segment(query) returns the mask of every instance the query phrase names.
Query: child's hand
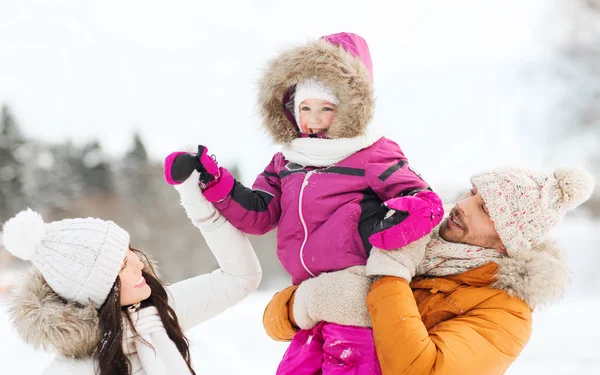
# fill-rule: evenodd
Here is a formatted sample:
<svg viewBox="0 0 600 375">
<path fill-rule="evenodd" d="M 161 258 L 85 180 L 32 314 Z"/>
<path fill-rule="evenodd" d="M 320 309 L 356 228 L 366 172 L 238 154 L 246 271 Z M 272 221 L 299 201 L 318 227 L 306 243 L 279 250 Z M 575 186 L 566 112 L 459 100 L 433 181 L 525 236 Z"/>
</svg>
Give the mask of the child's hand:
<svg viewBox="0 0 600 375">
<path fill-rule="evenodd" d="M 171 153 L 165 158 L 164 167 L 164 176 L 167 182 L 172 185 L 177 185 L 187 180 L 194 171 L 200 172 L 198 183 L 205 198 L 212 203 L 218 202 L 226 198 L 232 191 L 235 181 L 231 173 L 224 168 L 219 167 L 215 159 L 209 155 L 206 146 L 198 145 L 198 153 L 176 152 Z"/>
<path fill-rule="evenodd" d="M 178 152 L 174 152 L 170 154 L 165 158 L 164 167 L 164 175 L 167 182 L 172 185 L 177 185 L 183 183 L 195 170 L 201 173 L 199 179 L 201 187 L 204 188 L 214 181 L 218 180 L 219 176 L 219 168 L 215 160 L 207 154 L 208 150 L 205 146 L 198 145 L 198 153 Z"/>
<path fill-rule="evenodd" d="M 395 198 L 389 200 L 383 203 L 390 210 L 386 216 L 375 229 L 377 232 L 369 237 L 370 243 L 374 246 L 381 249 L 390 250 L 401 248 L 423 237 L 432 231 L 432 229 L 440 223 L 443 217 L 444 212 L 440 198 L 434 192 L 427 190 L 423 190 L 413 196 L 407 196 Z"/>
</svg>

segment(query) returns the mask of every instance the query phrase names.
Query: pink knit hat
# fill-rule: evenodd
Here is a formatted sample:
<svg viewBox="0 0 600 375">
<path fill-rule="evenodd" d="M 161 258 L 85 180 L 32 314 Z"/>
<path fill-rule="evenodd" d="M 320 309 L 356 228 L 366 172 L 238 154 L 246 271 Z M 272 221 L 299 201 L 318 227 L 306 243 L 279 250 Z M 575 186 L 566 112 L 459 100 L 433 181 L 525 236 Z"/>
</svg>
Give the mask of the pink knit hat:
<svg viewBox="0 0 600 375">
<path fill-rule="evenodd" d="M 594 181 L 589 172 L 579 168 L 564 167 L 556 169 L 552 175 L 518 169 L 499 169 L 471 176 L 471 182 L 481 195 L 488 209 L 496 230 L 500 237 L 510 256 L 529 250 L 536 245 L 544 241 L 549 233 L 558 223 L 567 211 L 572 209 L 589 199 L 594 188 Z"/>
</svg>

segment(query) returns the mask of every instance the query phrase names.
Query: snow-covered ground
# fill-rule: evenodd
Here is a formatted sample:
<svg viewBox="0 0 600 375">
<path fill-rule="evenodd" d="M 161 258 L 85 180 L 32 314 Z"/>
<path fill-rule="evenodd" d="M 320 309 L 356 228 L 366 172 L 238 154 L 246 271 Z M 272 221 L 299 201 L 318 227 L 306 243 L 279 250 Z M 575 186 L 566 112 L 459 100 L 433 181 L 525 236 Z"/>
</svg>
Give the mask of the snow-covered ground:
<svg viewBox="0 0 600 375">
<path fill-rule="evenodd" d="M 600 325 L 596 322 L 600 308 L 600 280 L 596 271 L 600 262 L 600 222 L 594 222 L 581 218 L 570 218 L 558 228 L 558 238 L 564 246 L 574 271 L 571 291 L 559 304 L 535 313 L 533 337 L 521 356 L 507 373 L 511 375 L 526 374 L 600 374 Z M 189 337 L 192 342 L 195 366 L 199 374 L 273 374 L 288 344 L 271 341 L 264 332 L 261 323 L 263 309 L 275 291 L 261 291 L 254 294 L 237 306 L 212 320 L 190 331 Z M 11 327 L 7 317 L 5 301 L 0 301 L 0 374 L 39 374 L 51 359 L 50 355 L 34 351 L 23 344 Z"/>
</svg>

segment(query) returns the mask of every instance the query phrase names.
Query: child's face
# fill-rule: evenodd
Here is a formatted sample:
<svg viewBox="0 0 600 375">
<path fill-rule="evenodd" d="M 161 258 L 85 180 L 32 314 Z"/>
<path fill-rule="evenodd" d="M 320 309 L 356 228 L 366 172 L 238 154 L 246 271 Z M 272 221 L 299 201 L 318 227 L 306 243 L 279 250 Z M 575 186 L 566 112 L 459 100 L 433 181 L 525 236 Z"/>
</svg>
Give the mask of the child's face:
<svg viewBox="0 0 600 375">
<path fill-rule="evenodd" d="M 328 101 L 320 99 L 305 99 L 300 105 L 299 111 L 300 129 L 304 134 L 316 134 L 325 132 L 330 126 L 335 116 L 336 106 Z"/>
</svg>

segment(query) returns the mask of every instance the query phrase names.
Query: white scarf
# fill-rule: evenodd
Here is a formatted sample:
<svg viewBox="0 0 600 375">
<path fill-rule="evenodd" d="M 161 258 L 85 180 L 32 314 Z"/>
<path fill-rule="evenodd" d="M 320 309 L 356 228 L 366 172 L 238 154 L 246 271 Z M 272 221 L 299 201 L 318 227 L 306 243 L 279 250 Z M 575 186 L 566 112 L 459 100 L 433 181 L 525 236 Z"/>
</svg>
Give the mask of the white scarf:
<svg viewBox="0 0 600 375">
<path fill-rule="evenodd" d="M 439 226 L 432 231 L 432 237 L 426 247 L 425 253 L 425 257 L 419 266 L 416 271 L 416 275 L 439 276 L 444 276 L 458 274 L 478 267 L 506 256 L 497 250 L 459 243 L 448 242 L 439 235 Z"/>
<path fill-rule="evenodd" d="M 135 337 L 132 329 L 128 320 L 124 316 L 123 350 L 130 360 L 132 365 L 132 373 L 141 372 L 148 375 L 187 374 L 191 374 L 185 361 L 172 340 L 168 336 L 156 307 L 152 306 L 135 311 L 130 311 L 131 317 L 139 337 Z M 149 343 L 152 347 L 143 342 L 140 338 Z"/>
<path fill-rule="evenodd" d="M 360 150 L 369 147 L 378 140 L 381 136 L 369 135 L 368 134 L 352 138 L 329 139 L 315 138 L 298 138 L 293 140 L 289 146 L 282 147 L 282 153 L 288 161 L 304 166 L 323 167 L 330 166 L 346 158 Z"/>
</svg>

